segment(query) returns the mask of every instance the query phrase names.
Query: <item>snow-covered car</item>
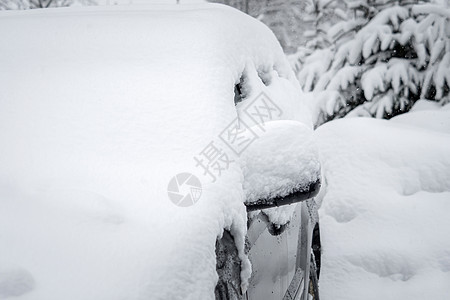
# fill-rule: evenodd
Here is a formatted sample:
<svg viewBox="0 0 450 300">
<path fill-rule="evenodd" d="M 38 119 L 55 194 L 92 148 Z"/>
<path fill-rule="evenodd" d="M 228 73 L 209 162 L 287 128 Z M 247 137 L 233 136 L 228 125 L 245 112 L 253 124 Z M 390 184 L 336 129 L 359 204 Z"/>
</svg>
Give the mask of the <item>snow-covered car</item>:
<svg viewBox="0 0 450 300">
<path fill-rule="evenodd" d="M 306 299 L 309 294 L 318 299 L 316 280 L 320 263 L 320 243 L 315 196 L 320 186 L 320 165 L 312 133 L 311 119 L 297 81 L 275 37 L 265 25 L 242 13 L 220 4 L 99 7 L 0 12 L 0 83 L 0 290 L 0 298 L 88 300 L 115 299 Z"/>
</svg>

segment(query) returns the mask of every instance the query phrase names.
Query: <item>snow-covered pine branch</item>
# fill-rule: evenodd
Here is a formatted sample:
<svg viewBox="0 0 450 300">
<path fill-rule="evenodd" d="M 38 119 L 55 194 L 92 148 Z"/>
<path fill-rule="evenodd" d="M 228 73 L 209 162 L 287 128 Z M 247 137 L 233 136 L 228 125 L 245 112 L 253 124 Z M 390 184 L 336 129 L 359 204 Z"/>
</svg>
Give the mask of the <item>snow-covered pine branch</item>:
<svg viewBox="0 0 450 300">
<path fill-rule="evenodd" d="M 346 116 L 370 116 L 380 118 L 389 118 L 408 111 L 415 102 L 420 99 L 432 100 L 442 104 L 450 102 L 449 96 L 450 76 L 450 9 L 444 4 L 432 4 L 419 1 L 397 1 L 364 0 L 360 1 L 352 1 L 348 8 L 350 18 L 338 22 L 328 30 L 328 41 L 331 41 L 331 45 L 322 49 L 316 50 L 303 47 L 291 59 L 295 64 L 298 78 L 305 92 L 310 92 L 317 96 L 310 97 L 315 103 L 317 113 L 316 126 L 329 120 Z M 328 92 L 330 97 L 324 97 Z"/>
</svg>

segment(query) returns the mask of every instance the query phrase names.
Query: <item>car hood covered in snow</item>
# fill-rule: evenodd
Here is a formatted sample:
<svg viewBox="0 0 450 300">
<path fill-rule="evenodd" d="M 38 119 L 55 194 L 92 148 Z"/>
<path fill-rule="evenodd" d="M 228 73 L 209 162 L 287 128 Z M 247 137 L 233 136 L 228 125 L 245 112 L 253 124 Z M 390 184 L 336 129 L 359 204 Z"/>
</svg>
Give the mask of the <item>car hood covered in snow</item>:
<svg viewBox="0 0 450 300">
<path fill-rule="evenodd" d="M 194 160 L 238 115 L 234 102 L 234 87 L 243 75 L 250 81 L 263 77 L 266 82 L 258 82 L 248 94 L 267 93 L 285 113 L 284 119 L 302 120 L 310 128 L 310 120 L 298 97 L 295 79 L 273 34 L 261 23 L 235 10 L 218 5 L 192 5 L 160 6 L 153 7 L 56 9 L 0 13 L 0 36 L 3 42 L 0 48 L 0 203 L 0 297 L 18 296 L 22 299 L 212 299 L 217 278 L 215 267 L 215 240 L 225 227 L 231 229 L 243 259 L 243 279 L 249 276 L 250 268 L 242 253 L 246 226 L 242 170 L 237 163 L 231 163 L 214 182 Z M 183 172 L 195 174 L 202 182 L 201 200 L 191 207 L 178 207 L 168 199 L 167 186 L 172 177 Z M 275 99 L 278 91 L 284 91 L 283 98 Z"/>
</svg>

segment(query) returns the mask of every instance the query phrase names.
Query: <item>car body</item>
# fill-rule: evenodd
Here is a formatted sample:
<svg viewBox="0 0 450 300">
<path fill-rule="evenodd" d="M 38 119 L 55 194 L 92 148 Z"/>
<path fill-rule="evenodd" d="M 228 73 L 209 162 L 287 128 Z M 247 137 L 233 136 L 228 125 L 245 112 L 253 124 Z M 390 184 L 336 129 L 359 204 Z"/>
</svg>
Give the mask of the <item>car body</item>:
<svg viewBox="0 0 450 300">
<path fill-rule="evenodd" d="M 268 206 L 295 202 L 314 195 L 320 180 L 320 166 L 311 133 L 312 126 L 308 110 L 302 100 L 300 89 L 278 42 L 266 26 L 242 13 L 222 5 L 202 4 L 52 9 L 15 12 L 0 12 L 0 36 L 5 43 L 0 47 L 0 77 L 3 87 L 0 91 L 0 272 L 0 295 L 25 299 L 214 299 L 217 283 L 222 279 L 217 269 L 217 246 L 226 235 L 234 250 L 226 256 L 236 263 L 237 273 L 232 276 L 240 285 L 240 297 L 251 297 L 252 290 L 257 294 L 255 273 L 263 267 L 256 262 L 257 253 L 251 250 L 274 242 L 271 232 L 265 230 L 249 249 L 251 234 L 260 222 L 279 231 L 278 237 L 290 246 L 262 256 L 266 260 L 294 252 L 300 242 L 302 249 L 309 249 L 317 219 L 305 217 L 315 204 L 309 199 L 303 206 L 287 205 L 259 212 L 267 202 Z M 282 282 L 291 282 L 298 266 L 307 271 L 310 251 L 306 251 L 304 259 L 289 267 L 288 276 Z M 284 238 L 281 228 L 289 235 L 306 230 L 302 238 Z M 244 135 L 230 139 L 230 130 L 245 131 Z M 246 212 L 257 204 L 262 205 L 257 212 Z M 249 144 L 236 144 L 242 137 Z M 253 113 L 264 108 L 266 114 Z M 214 154 L 215 162 L 207 161 Z"/>
</svg>

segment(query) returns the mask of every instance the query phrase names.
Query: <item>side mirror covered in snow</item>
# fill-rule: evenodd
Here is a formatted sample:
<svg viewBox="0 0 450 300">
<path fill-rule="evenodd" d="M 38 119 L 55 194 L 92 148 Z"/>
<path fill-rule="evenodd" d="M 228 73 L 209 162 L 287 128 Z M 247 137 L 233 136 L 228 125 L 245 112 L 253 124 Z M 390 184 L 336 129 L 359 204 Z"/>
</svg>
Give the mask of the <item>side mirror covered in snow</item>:
<svg viewBox="0 0 450 300">
<path fill-rule="evenodd" d="M 243 186 L 246 199 L 245 203 L 247 210 L 251 211 L 268 208 L 291 204 L 314 197 L 319 192 L 321 183 L 321 171 L 317 146 L 313 138 L 313 130 L 300 122 L 294 121 L 281 120 L 268 122 L 262 125 L 258 125 L 260 128 L 258 138 L 241 154 L 241 165 L 244 175 L 244 181 Z"/>
<path fill-rule="evenodd" d="M 265 199 L 261 199 L 251 202 L 246 202 L 247 211 L 254 211 L 269 208 L 292 204 L 309 199 L 315 196 L 319 193 L 321 185 L 320 178 L 318 180 L 309 184 L 304 190 L 296 191 L 292 192 L 292 193 L 285 196 L 277 196 L 273 198 Z"/>
</svg>

